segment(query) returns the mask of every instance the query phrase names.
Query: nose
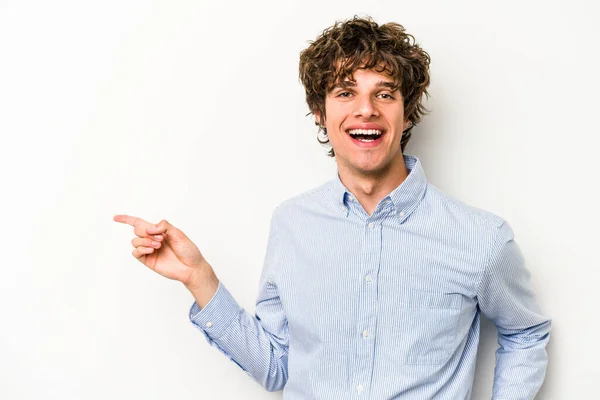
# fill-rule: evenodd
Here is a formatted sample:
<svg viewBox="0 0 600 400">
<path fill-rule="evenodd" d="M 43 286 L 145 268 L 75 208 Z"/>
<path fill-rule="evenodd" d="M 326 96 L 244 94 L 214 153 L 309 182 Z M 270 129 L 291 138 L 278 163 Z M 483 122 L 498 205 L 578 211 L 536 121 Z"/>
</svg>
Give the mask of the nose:
<svg viewBox="0 0 600 400">
<path fill-rule="evenodd" d="M 379 113 L 373 100 L 370 96 L 363 96 L 358 98 L 356 104 L 356 108 L 353 114 L 356 117 L 362 117 L 367 119 L 373 117 L 378 117 Z"/>
</svg>

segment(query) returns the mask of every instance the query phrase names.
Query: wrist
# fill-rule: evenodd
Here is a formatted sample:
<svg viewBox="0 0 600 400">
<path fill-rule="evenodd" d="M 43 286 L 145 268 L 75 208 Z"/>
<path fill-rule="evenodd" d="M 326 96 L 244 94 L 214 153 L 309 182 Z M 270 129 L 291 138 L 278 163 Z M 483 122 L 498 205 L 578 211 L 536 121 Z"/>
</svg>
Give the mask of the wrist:
<svg viewBox="0 0 600 400">
<path fill-rule="evenodd" d="M 190 291 L 197 303 L 202 309 L 207 304 L 217 291 L 219 284 L 219 280 L 211 267 L 209 265 L 199 268 L 192 273 L 189 280 L 183 285 Z"/>
</svg>

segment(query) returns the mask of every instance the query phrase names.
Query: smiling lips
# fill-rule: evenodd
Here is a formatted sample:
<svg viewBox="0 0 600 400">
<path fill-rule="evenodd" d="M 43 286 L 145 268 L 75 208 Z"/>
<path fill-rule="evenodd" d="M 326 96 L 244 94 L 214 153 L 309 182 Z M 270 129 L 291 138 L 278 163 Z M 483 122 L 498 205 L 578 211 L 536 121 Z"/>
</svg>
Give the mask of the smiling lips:
<svg viewBox="0 0 600 400">
<path fill-rule="evenodd" d="M 376 129 L 349 129 L 348 134 L 353 138 L 365 142 L 370 142 L 380 138 L 383 134 L 383 131 Z"/>
<path fill-rule="evenodd" d="M 372 128 L 374 129 L 353 128 L 346 131 L 354 143 L 360 147 L 366 148 L 375 147 L 381 142 L 383 137 L 385 133 L 382 129 Z"/>
</svg>

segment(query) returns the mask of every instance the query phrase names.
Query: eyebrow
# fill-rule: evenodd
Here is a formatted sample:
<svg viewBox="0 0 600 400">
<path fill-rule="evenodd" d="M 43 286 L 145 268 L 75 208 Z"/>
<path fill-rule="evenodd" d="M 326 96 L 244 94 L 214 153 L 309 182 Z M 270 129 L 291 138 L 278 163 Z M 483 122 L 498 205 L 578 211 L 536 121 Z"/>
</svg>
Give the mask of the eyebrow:
<svg viewBox="0 0 600 400">
<path fill-rule="evenodd" d="M 356 87 L 356 82 L 354 81 L 347 80 L 339 82 L 338 82 L 334 85 L 333 89 L 340 88 Z M 378 87 L 386 87 L 392 90 L 396 90 L 399 89 L 398 84 L 397 86 L 394 82 L 386 81 L 382 81 L 384 80 L 377 82 L 375 86 Z"/>
</svg>

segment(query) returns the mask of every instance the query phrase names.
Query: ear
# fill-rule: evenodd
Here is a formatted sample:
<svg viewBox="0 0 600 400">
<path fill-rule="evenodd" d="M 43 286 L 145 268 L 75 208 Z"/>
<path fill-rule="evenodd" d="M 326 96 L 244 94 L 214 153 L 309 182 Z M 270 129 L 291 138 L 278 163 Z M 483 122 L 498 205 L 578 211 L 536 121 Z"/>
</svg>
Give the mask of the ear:
<svg viewBox="0 0 600 400">
<path fill-rule="evenodd" d="M 403 132 L 407 130 L 412 124 L 413 123 L 409 120 L 407 119 L 404 121 Z"/>
<path fill-rule="evenodd" d="M 321 113 L 317 111 L 313 113 L 315 118 L 315 123 L 316 121 L 317 125 L 324 125 L 324 121 L 322 121 L 321 117 Z"/>
</svg>

